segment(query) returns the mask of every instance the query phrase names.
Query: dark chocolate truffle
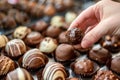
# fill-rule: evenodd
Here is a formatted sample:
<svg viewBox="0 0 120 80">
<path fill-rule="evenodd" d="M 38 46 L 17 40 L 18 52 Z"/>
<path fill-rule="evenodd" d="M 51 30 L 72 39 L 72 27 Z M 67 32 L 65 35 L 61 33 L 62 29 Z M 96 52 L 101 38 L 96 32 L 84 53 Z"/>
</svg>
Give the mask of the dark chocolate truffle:
<svg viewBox="0 0 120 80">
<path fill-rule="evenodd" d="M 115 72 L 119 74 L 120 74 L 120 56 L 116 56 L 118 57 L 115 57 L 112 59 L 110 69 Z"/>
<path fill-rule="evenodd" d="M 0 35 L 0 48 L 5 47 L 6 43 L 7 45 L 8 39 L 5 35 Z"/>
<path fill-rule="evenodd" d="M 110 51 L 110 52 L 115 53 L 119 52 L 120 50 L 120 39 L 119 35 L 112 36 L 109 35 L 105 36 L 105 37 L 102 42 L 102 46 Z"/>
<path fill-rule="evenodd" d="M 52 38 L 58 37 L 62 30 L 58 27 L 54 26 L 49 26 L 46 31 L 46 35 L 50 37 L 54 37 Z"/>
<path fill-rule="evenodd" d="M 103 48 L 95 48 L 97 49 L 93 49 L 89 52 L 88 57 L 93 60 L 99 63 L 100 64 L 107 64 L 105 63 L 111 59 L 111 54 L 107 49 Z"/>
<path fill-rule="evenodd" d="M 31 46 L 35 46 L 40 43 L 43 38 L 41 34 L 38 32 L 32 32 L 30 33 L 26 36 L 25 41 L 26 44 Z"/>
<path fill-rule="evenodd" d="M 5 56 L 1 55 L 0 58 L 0 76 L 5 75 L 9 72 L 15 69 L 16 68 L 15 63 L 14 61 L 9 58 Z"/>
<path fill-rule="evenodd" d="M 31 31 L 27 26 L 19 26 L 18 29 L 17 27 L 13 33 L 13 37 L 19 39 L 24 39 L 28 33 L 32 32 Z"/>
<path fill-rule="evenodd" d="M 83 37 L 83 32 L 78 28 L 74 28 L 66 32 L 66 36 L 71 44 L 76 44 L 80 43 Z"/>
<path fill-rule="evenodd" d="M 65 80 L 68 76 L 67 72 L 66 72 L 65 68 L 62 64 L 54 62 L 49 62 L 51 63 L 48 63 L 44 69 L 42 74 L 43 78 L 43 80 Z"/>
<path fill-rule="evenodd" d="M 59 36 L 59 43 L 68 43 L 68 38 L 66 38 L 66 32 L 62 32 Z"/>
<path fill-rule="evenodd" d="M 43 32 L 44 31 L 47 29 L 48 25 L 45 21 L 41 20 L 37 22 L 36 23 L 36 24 L 32 26 L 32 29 L 35 31 Z"/>
<path fill-rule="evenodd" d="M 6 55 L 13 58 L 19 57 L 19 56 L 24 54 L 26 51 L 26 46 L 22 40 L 18 39 L 14 39 L 10 41 L 6 44 L 5 48 L 6 54 Z"/>
<path fill-rule="evenodd" d="M 103 71 L 98 71 L 93 80 L 119 80 L 119 78 L 114 74 L 110 71 L 106 70 L 106 71 L 101 70 Z"/>
<path fill-rule="evenodd" d="M 28 51 L 23 55 L 22 64 L 22 66 L 27 69 L 34 70 L 35 70 L 44 66 L 45 66 L 48 61 L 48 58 L 42 53 L 41 53 L 39 49 L 32 49 Z"/>
<path fill-rule="evenodd" d="M 8 73 L 6 79 L 7 80 L 35 80 L 32 78 L 32 74 L 31 76 L 30 73 L 26 70 L 22 68 L 19 68 L 15 69 L 15 70 Z"/>
<path fill-rule="evenodd" d="M 75 59 L 76 55 L 75 56 L 74 47 L 73 49 L 72 45 L 66 44 L 60 44 L 57 48 L 55 52 L 55 57 L 57 61 L 69 61 L 73 59 Z"/>
<path fill-rule="evenodd" d="M 57 43 L 56 39 L 50 38 L 51 37 L 47 37 L 43 39 L 40 44 L 39 48 L 41 52 L 48 54 L 52 53 L 54 50 L 55 52 L 55 50 L 57 47 Z"/>
</svg>

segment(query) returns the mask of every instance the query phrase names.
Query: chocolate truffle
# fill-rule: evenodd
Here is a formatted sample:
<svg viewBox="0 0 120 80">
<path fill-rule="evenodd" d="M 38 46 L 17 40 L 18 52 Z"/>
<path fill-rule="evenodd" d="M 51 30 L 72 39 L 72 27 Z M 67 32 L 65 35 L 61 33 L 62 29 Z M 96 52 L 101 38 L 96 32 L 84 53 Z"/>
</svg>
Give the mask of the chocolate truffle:
<svg viewBox="0 0 120 80">
<path fill-rule="evenodd" d="M 60 16 L 55 16 L 53 17 L 52 18 L 50 24 L 53 26 L 60 27 L 64 26 L 65 21 L 64 17 Z"/>
<path fill-rule="evenodd" d="M 41 20 L 37 22 L 36 21 L 35 25 L 32 26 L 32 29 L 35 31 L 43 32 L 44 31 L 47 29 L 48 25 L 45 21 Z"/>
<path fill-rule="evenodd" d="M 8 15 L 11 16 L 15 17 L 16 14 L 20 12 L 16 9 L 11 9 L 8 11 Z"/>
<path fill-rule="evenodd" d="M 80 80 L 82 79 L 76 78 L 68 78 L 65 80 Z"/>
<path fill-rule="evenodd" d="M 83 37 L 83 32 L 78 28 L 74 28 L 66 32 L 66 37 L 67 37 L 69 42 L 72 44 L 76 44 L 80 43 Z"/>
<path fill-rule="evenodd" d="M 5 18 L 5 14 L 1 12 L 0 13 L 0 20 L 3 20 Z"/>
<path fill-rule="evenodd" d="M 101 70 L 102 71 L 98 71 L 93 80 L 119 80 L 119 78 L 114 74 L 110 71 L 108 70 L 105 71 Z"/>
<path fill-rule="evenodd" d="M 53 50 L 54 52 L 57 47 L 57 41 L 55 39 L 48 37 L 47 37 L 43 39 L 40 44 L 39 48 L 41 52 L 48 54 L 53 52 Z"/>
<path fill-rule="evenodd" d="M 93 60 L 99 63 L 100 64 L 107 64 L 105 63 L 111 59 L 111 54 L 107 49 L 103 48 L 95 48 L 97 49 L 93 49 L 89 52 L 88 57 Z"/>
<path fill-rule="evenodd" d="M 94 64 L 91 60 L 87 59 L 82 59 L 84 60 L 79 60 L 73 63 L 75 64 L 72 65 L 72 69 L 75 74 L 81 75 L 85 75 L 93 73 L 94 69 Z"/>
<path fill-rule="evenodd" d="M 55 52 L 55 57 L 57 61 L 69 61 L 76 58 L 75 52 L 74 51 L 74 47 L 73 49 L 72 45 L 66 44 L 60 44 L 57 48 Z"/>
<path fill-rule="evenodd" d="M 7 80 L 35 80 L 32 78 L 32 74 L 31 76 L 30 73 L 26 70 L 22 68 L 19 68 L 15 69 L 15 70 L 8 73 L 6 79 Z"/>
<path fill-rule="evenodd" d="M 9 58 L 5 56 L 1 55 L 0 58 L 0 76 L 5 75 L 9 72 L 15 69 L 16 65 L 15 67 L 15 62 Z"/>
<path fill-rule="evenodd" d="M 66 32 L 62 32 L 59 36 L 59 43 L 68 43 L 68 39 L 66 37 Z"/>
<path fill-rule="evenodd" d="M 120 56 L 116 56 L 118 57 L 115 57 L 112 59 L 110 69 L 115 72 L 119 74 L 120 74 Z"/>
<path fill-rule="evenodd" d="M 48 58 L 42 53 L 41 53 L 39 49 L 32 49 L 28 51 L 23 55 L 22 64 L 22 66 L 27 69 L 34 70 L 35 70 L 41 67 L 45 66 L 48 61 Z"/>
<path fill-rule="evenodd" d="M 46 31 L 46 35 L 49 37 L 53 37 L 54 38 L 58 37 L 62 30 L 58 27 L 54 26 L 49 26 Z"/>
<path fill-rule="evenodd" d="M 109 35 L 105 36 L 105 37 L 102 42 L 102 46 L 110 51 L 110 52 L 115 53 L 119 52 L 120 50 L 120 39 L 119 35 L 112 36 Z"/>
<path fill-rule="evenodd" d="M 31 32 L 31 31 L 28 27 L 24 26 L 18 26 L 20 27 L 16 28 L 13 34 L 13 36 L 14 38 L 23 39 L 25 38 L 27 34 Z"/>
<path fill-rule="evenodd" d="M 26 36 L 25 41 L 26 44 L 31 46 L 35 46 L 40 43 L 43 38 L 41 34 L 38 32 L 32 32 L 30 33 Z"/>
<path fill-rule="evenodd" d="M 43 80 L 65 80 L 68 76 L 67 72 L 66 72 L 65 68 L 62 64 L 54 62 L 51 62 L 47 64 L 44 69 L 42 74 L 43 78 Z"/>
<path fill-rule="evenodd" d="M 14 39 L 12 40 L 11 40 L 7 43 L 5 47 L 6 55 L 13 58 L 19 57 L 19 56 L 24 54 L 26 51 L 26 46 L 22 40 L 18 39 Z"/>
<path fill-rule="evenodd" d="M 5 47 L 6 43 L 7 45 L 8 39 L 5 35 L 0 35 L 0 48 Z"/>
<path fill-rule="evenodd" d="M 70 8 L 74 6 L 74 1 L 72 0 L 64 0 L 64 4 L 66 8 Z"/>
</svg>

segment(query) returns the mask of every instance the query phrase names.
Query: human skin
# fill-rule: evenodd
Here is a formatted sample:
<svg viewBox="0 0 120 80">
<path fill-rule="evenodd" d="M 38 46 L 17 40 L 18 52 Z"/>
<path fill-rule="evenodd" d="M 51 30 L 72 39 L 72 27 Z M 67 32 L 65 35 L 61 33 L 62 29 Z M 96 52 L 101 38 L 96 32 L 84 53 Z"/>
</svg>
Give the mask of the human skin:
<svg viewBox="0 0 120 80">
<path fill-rule="evenodd" d="M 83 48 L 87 48 L 91 46 L 96 42 L 103 36 L 108 34 L 111 35 L 120 35 L 120 3 L 112 1 L 113 0 L 102 0 L 100 1 L 94 5 L 91 6 L 85 10 L 81 13 L 80 13 L 78 17 L 73 21 L 68 30 L 69 30 L 76 27 L 79 28 L 85 32 L 85 35 L 82 40 L 81 45 Z"/>
</svg>

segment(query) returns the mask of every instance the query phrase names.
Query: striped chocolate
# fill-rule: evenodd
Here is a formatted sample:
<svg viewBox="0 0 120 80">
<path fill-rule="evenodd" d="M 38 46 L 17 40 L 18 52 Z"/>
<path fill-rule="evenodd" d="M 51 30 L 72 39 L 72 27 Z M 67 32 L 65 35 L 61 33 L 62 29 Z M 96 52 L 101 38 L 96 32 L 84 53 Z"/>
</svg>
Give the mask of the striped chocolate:
<svg viewBox="0 0 120 80">
<path fill-rule="evenodd" d="M 43 66 L 45 66 L 45 65 L 48 61 L 47 57 L 42 53 L 41 53 L 39 49 L 32 49 L 28 51 L 24 54 L 22 61 L 22 66 L 28 69 L 35 69 L 39 68 Z"/>
<path fill-rule="evenodd" d="M 65 68 L 62 64 L 54 62 L 49 62 L 51 63 L 48 63 L 44 69 L 42 74 L 43 78 L 43 80 L 65 80 L 65 77 L 66 79 L 68 75 L 67 74 Z"/>
<path fill-rule="evenodd" d="M 8 56 L 14 58 L 19 57 L 17 56 L 23 55 L 26 51 L 26 46 L 22 40 L 18 39 L 14 39 L 10 41 L 6 44 L 5 51 L 6 51 Z"/>
<path fill-rule="evenodd" d="M 6 79 L 7 80 L 33 80 L 33 79 L 29 72 L 26 70 L 22 68 L 19 68 L 15 69 L 15 70 L 8 73 Z"/>
<path fill-rule="evenodd" d="M 14 70 L 15 69 L 15 65 L 14 61 L 9 58 L 5 56 L 1 55 L 0 58 L 0 76 L 5 75 L 10 71 Z"/>
<path fill-rule="evenodd" d="M 0 48 L 5 47 L 6 43 L 7 45 L 8 39 L 5 35 L 0 35 Z"/>
</svg>

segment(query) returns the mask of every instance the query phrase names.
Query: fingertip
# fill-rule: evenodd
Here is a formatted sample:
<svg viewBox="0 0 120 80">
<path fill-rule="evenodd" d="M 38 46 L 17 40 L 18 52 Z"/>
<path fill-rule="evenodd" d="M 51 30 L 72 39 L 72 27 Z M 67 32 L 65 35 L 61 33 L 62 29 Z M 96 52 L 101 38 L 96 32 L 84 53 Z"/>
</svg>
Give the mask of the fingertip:
<svg viewBox="0 0 120 80">
<path fill-rule="evenodd" d="M 92 46 L 91 42 L 88 41 L 90 40 L 85 39 L 83 40 L 82 40 L 81 44 L 82 48 L 90 48 L 88 47 Z"/>
</svg>

